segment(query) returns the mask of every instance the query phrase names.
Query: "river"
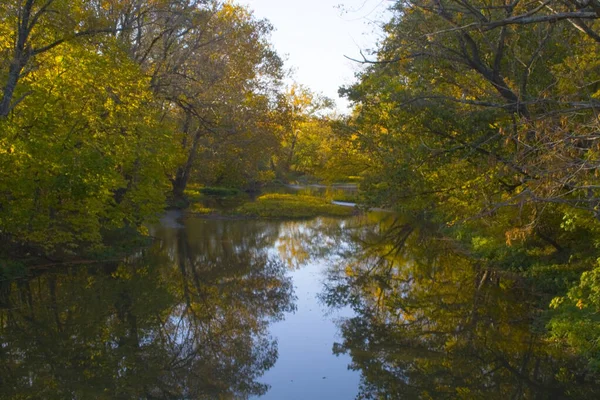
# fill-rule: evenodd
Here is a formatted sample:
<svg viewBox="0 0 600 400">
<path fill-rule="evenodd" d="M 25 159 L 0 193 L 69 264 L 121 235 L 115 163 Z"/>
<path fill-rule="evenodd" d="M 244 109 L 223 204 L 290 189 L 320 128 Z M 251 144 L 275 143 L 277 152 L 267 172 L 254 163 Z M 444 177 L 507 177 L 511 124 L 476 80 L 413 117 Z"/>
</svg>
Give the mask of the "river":
<svg viewBox="0 0 600 400">
<path fill-rule="evenodd" d="M 317 218 L 303 221 L 280 221 L 205 219 L 170 211 L 151 231 L 156 243 L 120 262 L 74 266 L 41 271 L 33 270 L 27 278 L 3 281 L 0 287 L 0 399 L 304 399 L 319 400 L 445 398 L 479 399 L 597 398 L 599 388 L 583 374 L 580 361 L 557 346 L 552 346 L 532 324 L 539 311 L 521 282 L 491 275 L 483 275 L 464 260 L 421 238 L 401 253 L 385 240 L 385 231 L 403 235 L 403 227 L 390 213 L 373 213 L 346 219 Z"/>
</svg>

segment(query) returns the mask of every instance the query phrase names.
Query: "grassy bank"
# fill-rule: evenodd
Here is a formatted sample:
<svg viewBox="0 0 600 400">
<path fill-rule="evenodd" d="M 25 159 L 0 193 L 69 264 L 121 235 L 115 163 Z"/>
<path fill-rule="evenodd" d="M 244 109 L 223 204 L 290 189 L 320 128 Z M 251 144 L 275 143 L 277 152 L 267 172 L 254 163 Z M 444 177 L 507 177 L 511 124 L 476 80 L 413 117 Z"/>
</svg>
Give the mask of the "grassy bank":
<svg viewBox="0 0 600 400">
<path fill-rule="evenodd" d="M 283 194 L 267 194 L 257 198 L 255 201 L 245 203 L 232 209 L 224 210 L 209 207 L 200 202 L 192 203 L 187 210 L 192 213 L 209 217 L 242 218 L 291 219 L 311 218 L 319 216 L 328 216 L 341 217 L 353 215 L 356 212 L 354 208 L 331 204 L 329 200 L 319 197 L 303 195 Z"/>
<path fill-rule="evenodd" d="M 235 214 L 263 218 L 309 218 L 319 216 L 333 216 L 340 217 L 353 215 L 355 211 L 353 207 L 347 207 L 331 204 L 327 199 L 312 196 L 283 194 L 267 194 L 260 197 L 254 202 L 246 203 L 236 209 Z"/>
</svg>

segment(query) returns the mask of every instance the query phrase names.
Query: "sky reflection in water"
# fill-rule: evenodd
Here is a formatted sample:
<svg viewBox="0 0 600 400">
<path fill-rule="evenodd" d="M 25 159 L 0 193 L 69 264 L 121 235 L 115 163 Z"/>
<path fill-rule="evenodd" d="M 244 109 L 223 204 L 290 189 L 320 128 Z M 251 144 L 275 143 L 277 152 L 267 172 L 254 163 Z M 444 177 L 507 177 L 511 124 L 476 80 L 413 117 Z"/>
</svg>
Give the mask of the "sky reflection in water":
<svg viewBox="0 0 600 400">
<path fill-rule="evenodd" d="M 381 238 L 385 231 L 402 228 L 389 213 L 345 220 L 319 218 L 309 221 L 216 220 L 188 218 L 170 212 L 151 233 L 159 239 L 153 247 L 122 262 L 32 272 L 28 279 L 0 283 L 0 399 L 61 398 L 302 399 L 334 399 L 459 398 L 597 398 L 600 391 L 578 372 L 582 366 L 578 360 L 545 342 L 529 324 L 536 310 L 523 283 L 477 270 L 468 261 L 442 249 L 422 236 L 415 243 L 407 242 L 405 252 L 390 252 L 390 244 Z"/>
</svg>

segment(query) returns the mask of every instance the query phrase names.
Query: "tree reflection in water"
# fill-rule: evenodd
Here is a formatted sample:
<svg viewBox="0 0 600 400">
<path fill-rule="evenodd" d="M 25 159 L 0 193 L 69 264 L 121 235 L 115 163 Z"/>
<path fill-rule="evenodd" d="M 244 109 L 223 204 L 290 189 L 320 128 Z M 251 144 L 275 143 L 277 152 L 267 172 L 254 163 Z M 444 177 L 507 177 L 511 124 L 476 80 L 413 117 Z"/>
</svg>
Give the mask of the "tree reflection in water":
<svg viewBox="0 0 600 400">
<path fill-rule="evenodd" d="M 331 257 L 344 247 L 343 237 L 342 233 L 347 226 L 349 221 L 344 219 L 319 217 L 311 220 L 291 221 L 284 222 L 280 225 L 279 234 L 275 246 L 277 250 L 279 258 L 292 270 L 299 269 L 309 262 L 318 259 L 327 259 Z"/>
<path fill-rule="evenodd" d="M 276 225 L 214 223 L 196 220 L 188 222 L 186 229 L 160 229 L 155 234 L 163 239 L 150 249 L 121 263 L 101 266 L 80 266 L 38 273 L 30 278 L 5 284 L 0 299 L 0 369 L 0 398 L 88 399 L 179 398 L 196 399 L 241 399 L 264 393 L 268 388 L 256 380 L 273 365 L 277 357 L 276 343 L 268 334 L 268 325 L 293 309 L 293 289 L 283 264 L 268 257 L 268 251 L 279 234 Z"/>
<path fill-rule="evenodd" d="M 363 373 L 359 399 L 483 399 L 523 399 L 600 398 L 600 390 L 580 359 L 545 340 L 543 303 L 523 279 L 495 269 L 462 253 L 454 243 L 428 233 L 427 224 L 414 220 L 410 224 L 372 214 L 348 220 L 318 219 L 300 222 L 220 221 L 185 219 L 183 229 L 157 228 L 153 234 L 161 239 L 152 248 L 118 264 L 76 267 L 37 273 L 27 279 L 3 284 L 0 293 L 0 398 L 153 399 L 242 399 L 265 393 L 267 386 L 257 381 L 277 358 L 276 342 L 268 335 L 269 324 L 295 308 L 292 283 L 285 272 L 315 258 L 332 260 L 322 297 L 329 306 L 351 306 L 355 316 L 340 322 L 342 342 L 333 346 L 335 353 L 349 353 L 353 368 Z"/>
<path fill-rule="evenodd" d="M 334 345 L 334 353 L 349 353 L 353 361 L 351 367 L 362 372 L 362 382 L 358 399 L 527 399 L 600 398 L 600 388 L 580 360 L 544 339 L 543 311 L 537 307 L 539 299 L 523 279 L 490 269 L 463 254 L 444 238 L 428 236 L 426 226 L 404 224 L 392 217 L 382 222 L 346 232 L 353 249 L 344 253 L 344 261 L 330 270 L 323 298 L 328 305 L 335 307 L 351 305 L 356 315 L 340 323 L 343 341 Z"/>
</svg>

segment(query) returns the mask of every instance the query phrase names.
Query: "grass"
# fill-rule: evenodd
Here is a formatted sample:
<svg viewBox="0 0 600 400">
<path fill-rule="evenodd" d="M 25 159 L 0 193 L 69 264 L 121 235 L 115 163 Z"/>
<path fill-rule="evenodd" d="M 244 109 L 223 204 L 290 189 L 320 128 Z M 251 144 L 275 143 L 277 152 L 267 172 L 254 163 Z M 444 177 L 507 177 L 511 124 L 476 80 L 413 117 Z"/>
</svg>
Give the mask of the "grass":
<svg viewBox="0 0 600 400">
<path fill-rule="evenodd" d="M 192 203 L 188 210 L 193 213 L 196 214 L 207 215 L 214 214 L 218 211 L 217 210 L 213 208 L 205 207 L 200 203 Z"/>
<path fill-rule="evenodd" d="M 268 194 L 257 198 L 255 202 L 246 203 L 234 210 L 233 214 L 255 217 L 277 219 L 286 219 L 309 218 L 320 216 L 333 216 L 340 217 L 353 215 L 355 211 L 354 208 L 336 205 L 331 204 L 328 200 L 318 197 L 302 195 L 280 194 Z"/>
<path fill-rule="evenodd" d="M 187 200 L 191 202 L 199 201 L 202 197 L 203 196 L 199 189 L 187 189 L 184 191 L 184 195 Z"/>
<path fill-rule="evenodd" d="M 261 196 L 254 201 L 237 206 L 235 202 L 228 207 L 223 207 L 221 202 L 228 198 L 234 199 L 239 198 L 241 202 L 247 200 L 241 198 L 242 192 L 238 189 L 215 187 L 203 187 L 192 185 L 185 192 L 185 196 L 188 203 L 186 207 L 191 213 L 208 217 L 219 217 L 232 218 L 241 217 L 275 219 L 292 219 L 311 218 L 319 216 L 331 216 L 340 217 L 349 216 L 355 214 L 355 208 L 331 204 L 331 196 L 325 197 L 306 194 L 268 194 Z M 343 195 L 342 191 L 336 192 L 337 195 Z"/>
</svg>

